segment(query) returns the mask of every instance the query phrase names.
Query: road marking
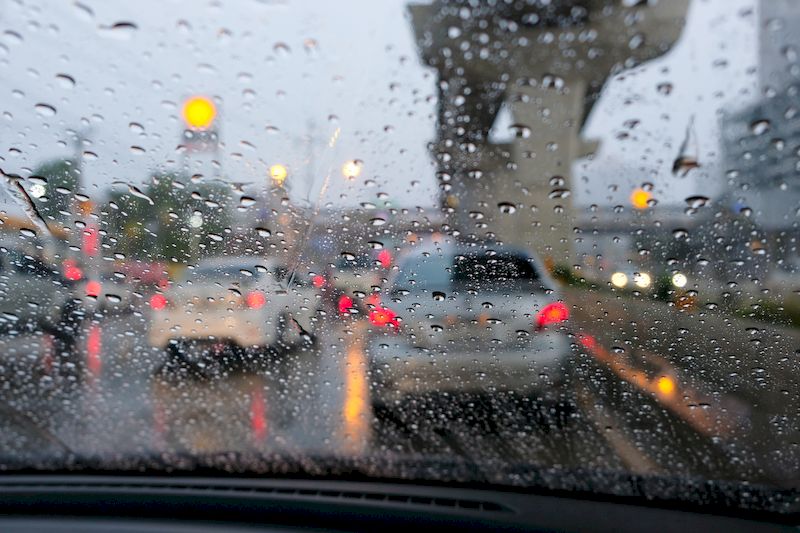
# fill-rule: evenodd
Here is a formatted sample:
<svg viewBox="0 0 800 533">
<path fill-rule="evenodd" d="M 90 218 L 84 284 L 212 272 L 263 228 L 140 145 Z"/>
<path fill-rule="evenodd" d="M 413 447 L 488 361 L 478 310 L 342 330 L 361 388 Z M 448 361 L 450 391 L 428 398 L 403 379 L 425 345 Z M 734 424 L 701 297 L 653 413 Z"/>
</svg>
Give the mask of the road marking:
<svg viewBox="0 0 800 533">
<path fill-rule="evenodd" d="M 638 474 L 656 474 L 665 473 L 663 469 L 624 435 L 621 429 L 623 425 L 618 418 L 612 415 L 607 408 L 597 409 L 596 398 L 584 385 L 577 392 L 577 401 L 582 413 L 597 427 L 598 432 L 610 446 L 630 472 Z"/>
</svg>

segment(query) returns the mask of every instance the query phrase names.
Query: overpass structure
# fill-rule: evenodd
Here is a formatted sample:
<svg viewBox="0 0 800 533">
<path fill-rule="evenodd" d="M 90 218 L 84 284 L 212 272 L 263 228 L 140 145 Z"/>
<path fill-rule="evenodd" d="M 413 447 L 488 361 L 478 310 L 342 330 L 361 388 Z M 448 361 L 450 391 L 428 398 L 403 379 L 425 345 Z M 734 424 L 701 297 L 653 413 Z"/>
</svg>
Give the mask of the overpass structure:
<svg viewBox="0 0 800 533">
<path fill-rule="evenodd" d="M 682 33 L 689 0 L 650 1 L 552 0 L 480 0 L 473 2 L 454 0 L 435 0 L 431 5 L 409 5 L 413 28 L 423 62 L 437 71 L 438 103 L 436 134 L 431 146 L 437 163 L 441 206 L 447 214 L 450 227 L 462 235 L 493 239 L 534 250 L 549 263 L 570 262 L 574 259 L 573 230 L 578 220 L 572 205 L 572 162 L 595 151 L 599 143 L 583 141 L 579 133 L 609 77 L 666 53 Z M 491 134 L 501 111 L 510 118 L 508 142 L 494 141 Z"/>
</svg>

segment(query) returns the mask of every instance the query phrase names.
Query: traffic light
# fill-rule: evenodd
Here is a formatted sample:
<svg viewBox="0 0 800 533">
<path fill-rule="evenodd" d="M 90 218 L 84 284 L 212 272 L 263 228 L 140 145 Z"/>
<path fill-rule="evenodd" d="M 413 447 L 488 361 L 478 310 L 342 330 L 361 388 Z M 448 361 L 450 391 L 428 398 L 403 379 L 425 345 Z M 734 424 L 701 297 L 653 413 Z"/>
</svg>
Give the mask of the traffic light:
<svg viewBox="0 0 800 533">
<path fill-rule="evenodd" d="M 217 112 L 216 106 L 210 98 L 203 96 L 193 96 L 185 101 L 182 112 L 183 120 L 189 128 L 196 130 L 208 130 L 211 126 L 216 116 Z"/>
<path fill-rule="evenodd" d="M 633 190 L 630 197 L 630 201 L 633 207 L 637 209 L 642 210 L 649 208 L 652 197 L 651 193 L 641 188 L 638 188 Z"/>
<path fill-rule="evenodd" d="M 269 172 L 270 176 L 273 181 L 278 187 L 282 186 L 288 175 L 288 171 L 287 167 L 281 164 L 275 164 L 270 167 Z"/>
</svg>

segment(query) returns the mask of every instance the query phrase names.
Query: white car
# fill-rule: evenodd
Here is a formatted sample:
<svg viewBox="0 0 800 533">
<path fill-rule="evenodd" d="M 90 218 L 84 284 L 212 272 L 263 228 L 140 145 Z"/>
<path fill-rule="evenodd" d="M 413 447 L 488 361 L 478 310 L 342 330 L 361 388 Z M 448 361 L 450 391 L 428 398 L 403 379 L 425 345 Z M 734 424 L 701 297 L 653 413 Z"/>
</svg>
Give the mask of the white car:
<svg viewBox="0 0 800 533">
<path fill-rule="evenodd" d="M 187 270 L 183 278 L 163 292 L 157 292 L 150 297 L 150 315 L 149 341 L 152 346 L 166 349 L 170 355 L 202 367 L 213 366 L 223 358 L 236 359 L 248 354 L 255 356 L 270 348 L 285 349 L 300 343 L 312 344 L 314 325 L 312 320 L 318 306 L 318 295 L 313 286 L 297 274 L 282 281 L 278 278 L 288 270 L 276 261 L 259 257 L 243 256 L 208 259 L 200 262 L 195 268 Z"/>
<path fill-rule="evenodd" d="M 334 287 L 343 293 L 351 297 L 362 298 L 372 293 L 380 284 L 381 275 L 378 262 L 365 254 L 349 258 L 341 257 L 329 275 L 332 280 Z"/>
<path fill-rule="evenodd" d="M 369 346 L 369 359 L 373 384 L 373 405 L 377 408 L 391 407 L 405 398 L 429 394 L 486 393 L 510 392 L 547 401 L 560 399 L 572 355 L 571 344 L 565 326 L 569 316 L 568 306 L 560 300 L 555 284 L 534 257 L 529 253 L 493 245 L 469 246 L 457 244 L 418 247 L 401 258 L 381 301 L 368 314 L 373 334 Z"/>
</svg>

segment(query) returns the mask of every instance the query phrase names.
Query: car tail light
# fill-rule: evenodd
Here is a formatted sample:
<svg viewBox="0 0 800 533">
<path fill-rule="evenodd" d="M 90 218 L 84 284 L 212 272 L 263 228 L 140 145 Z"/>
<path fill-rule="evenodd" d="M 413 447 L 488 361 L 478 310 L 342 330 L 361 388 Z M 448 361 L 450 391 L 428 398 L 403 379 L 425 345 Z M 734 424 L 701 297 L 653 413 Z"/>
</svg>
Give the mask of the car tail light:
<svg viewBox="0 0 800 533">
<path fill-rule="evenodd" d="M 74 260 L 65 260 L 63 264 L 63 268 L 64 276 L 67 280 L 72 281 L 79 281 L 83 276 L 83 272 L 77 265 Z"/>
<path fill-rule="evenodd" d="M 396 313 L 387 307 L 379 306 L 369 311 L 369 320 L 371 324 L 381 327 L 385 326 L 389 326 L 395 331 L 399 330 L 400 325 Z"/>
<path fill-rule="evenodd" d="M 380 263 L 381 267 L 387 269 L 391 267 L 392 263 L 392 256 L 388 249 L 383 249 L 378 253 L 377 258 Z"/>
<path fill-rule="evenodd" d="M 150 299 L 150 305 L 152 309 L 156 310 L 160 310 L 164 309 L 167 305 L 167 299 L 163 294 L 157 293 L 152 295 Z"/>
<path fill-rule="evenodd" d="M 553 302 L 543 307 L 536 316 L 536 323 L 537 329 L 541 329 L 550 325 L 557 324 L 568 320 L 569 316 L 569 311 L 566 305 L 561 302 Z"/>
<path fill-rule="evenodd" d="M 319 274 L 312 277 L 312 283 L 315 288 L 321 288 L 325 286 L 326 282 L 325 276 Z"/>
<path fill-rule="evenodd" d="M 346 295 L 343 295 L 338 298 L 337 307 L 340 314 L 349 314 L 354 307 L 354 303 L 353 299 Z"/>
<path fill-rule="evenodd" d="M 266 299 L 265 295 L 261 292 L 257 291 L 252 291 L 246 295 L 245 300 L 248 307 L 252 309 L 258 309 L 262 307 L 266 304 Z"/>
<path fill-rule="evenodd" d="M 100 296 L 102 289 L 101 283 L 95 280 L 90 280 L 86 285 L 85 289 L 86 295 L 92 297 L 96 298 Z"/>
</svg>

